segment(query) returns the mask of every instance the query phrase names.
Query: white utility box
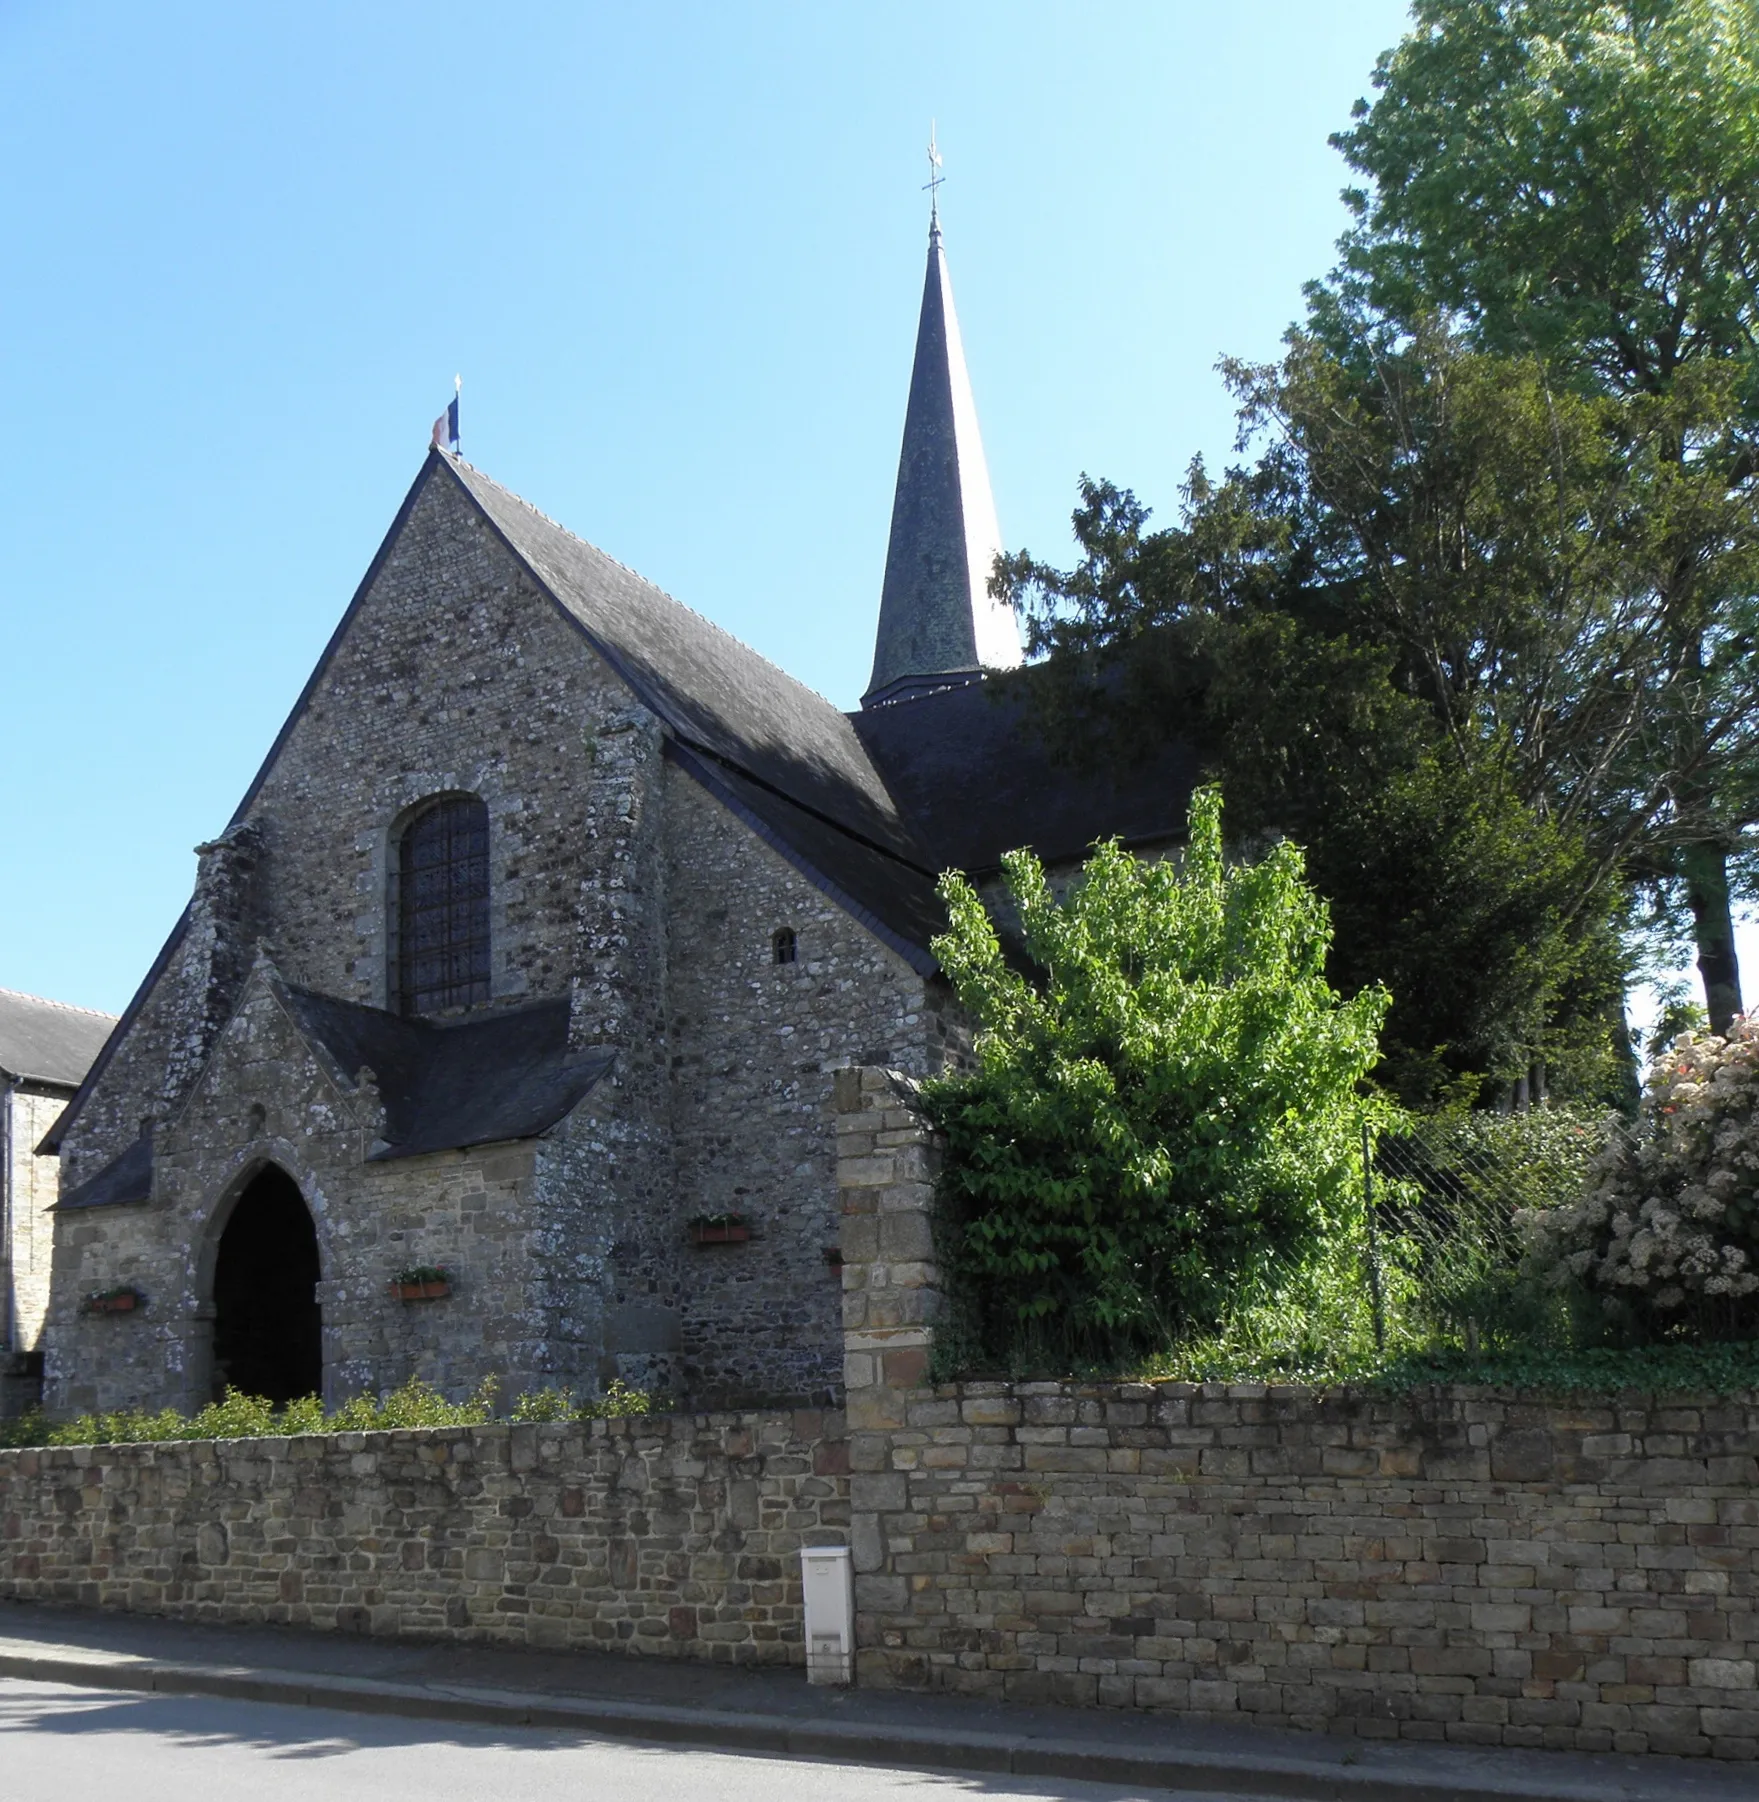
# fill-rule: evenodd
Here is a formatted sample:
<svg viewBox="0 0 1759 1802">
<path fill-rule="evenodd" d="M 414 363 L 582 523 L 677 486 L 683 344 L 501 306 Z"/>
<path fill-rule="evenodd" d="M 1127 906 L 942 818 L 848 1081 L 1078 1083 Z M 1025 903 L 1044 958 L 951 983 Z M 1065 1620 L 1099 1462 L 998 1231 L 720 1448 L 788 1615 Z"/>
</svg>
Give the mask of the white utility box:
<svg viewBox="0 0 1759 1802">
<path fill-rule="evenodd" d="M 801 1551 L 808 1683 L 850 1685 L 854 1677 L 854 1619 L 851 1551 L 846 1545 L 802 1546 Z"/>
</svg>

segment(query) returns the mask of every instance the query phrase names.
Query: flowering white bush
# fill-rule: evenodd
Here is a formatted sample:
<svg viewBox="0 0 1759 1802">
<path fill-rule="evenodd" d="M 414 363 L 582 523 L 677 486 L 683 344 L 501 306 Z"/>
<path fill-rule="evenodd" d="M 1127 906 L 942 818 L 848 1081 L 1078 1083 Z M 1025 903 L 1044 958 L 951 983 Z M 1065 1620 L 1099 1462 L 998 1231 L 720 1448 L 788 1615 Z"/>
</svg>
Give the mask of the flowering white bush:
<svg viewBox="0 0 1759 1802">
<path fill-rule="evenodd" d="M 1640 1130 L 1633 1140 L 1615 1139 L 1593 1169 L 1585 1198 L 1570 1207 L 1525 1211 L 1521 1220 L 1534 1254 L 1550 1280 L 1561 1287 L 1575 1281 L 1600 1298 L 1607 1311 L 1648 1336 L 1759 1337 L 1759 1016 L 1736 1019 L 1727 1037 L 1683 1033 L 1657 1062 L 1649 1078 Z"/>
</svg>

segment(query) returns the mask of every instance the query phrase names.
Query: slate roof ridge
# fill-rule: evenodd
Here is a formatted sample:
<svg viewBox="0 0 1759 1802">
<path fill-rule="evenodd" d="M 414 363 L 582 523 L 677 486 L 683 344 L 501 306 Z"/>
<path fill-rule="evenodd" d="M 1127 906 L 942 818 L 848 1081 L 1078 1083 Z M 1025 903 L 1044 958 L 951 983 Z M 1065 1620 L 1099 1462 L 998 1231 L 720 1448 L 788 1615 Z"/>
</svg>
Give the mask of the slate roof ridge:
<svg viewBox="0 0 1759 1802">
<path fill-rule="evenodd" d="M 675 736 L 679 745 L 699 758 L 705 758 L 863 847 L 889 859 L 906 869 L 934 880 L 939 872 L 928 864 L 838 819 L 833 815 L 790 793 L 786 788 L 755 773 L 711 746 L 699 742 L 680 732 Z"/>
<path fill-rule="evenodd" d="M 88 1008 L 23 991 L 17 991 L 0 985 L 0 998 L 19 1000 L 68 1012 L 116 1022 L 119 1016 L 103 1010 Z"/>
<path fill-rule="evenodd" d="M 581 534 L 546 513 L 525 497 L 461 457 L 454 457 L 449 460 L 458 467 L 468 470 L 477 479 L 498 490 L 552 529 L 579 545 L 684 612 L 745 653 L 758 659 L 788 683 L 840 713 L 845 713 L 834 702 L 716 621 Z"/>
</svg>

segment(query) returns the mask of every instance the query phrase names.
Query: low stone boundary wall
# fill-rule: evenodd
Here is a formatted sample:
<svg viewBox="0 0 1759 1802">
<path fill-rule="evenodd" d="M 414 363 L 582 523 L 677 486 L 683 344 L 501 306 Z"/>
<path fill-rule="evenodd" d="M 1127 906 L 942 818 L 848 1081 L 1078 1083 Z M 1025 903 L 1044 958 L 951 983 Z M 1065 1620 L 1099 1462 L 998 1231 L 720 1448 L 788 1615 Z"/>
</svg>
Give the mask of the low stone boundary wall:
<svg viewBox="0 0 1759 1802">
<path fill-rule="evenodd" d="M 1167 1709 L 1192 1718 L 1266 1722 L 1405 1739 L 1749 1758 L 1759 1755 L 1759 1405 L 1637 1399 L 1585 1409 L 1464 1391 L 1405 1401 L 1236 1385 L 963 1385 L 920 1390 L 901 1400 L 902 1425 L 852 1435 L 860 1681 L 1055 1702 Z"/>
<path fill-rule="evenodd" d="M 840 1414 L 803 1412 L 647 1417 L 555 1425 L 507 1425 L 251 1440 L 0 1451 L 0 1597 L 104 1606 L 212 1622 L 276 1622 L 336 1630 L 763 1663 L 803 1663 L 799 1545 L 847 1542 L 847 1454 Z"/>
<path fill-rule="evenodd" d="M 1592 1750 L 1759 1757 L 1759 1399 L 1627 1397 L 1580 1405 L 1461 1388 L 1408 1398 L 1236 1385 L 928 1384 L 939 1295 L 928 1224 L 935 1156 L 902 1077 L 867 1069 L 838 1078 L 845 1231 L 845 1332 L 860 1682 L 1065 1703 L 1122 1706 L 1389 1737 Z"/>
</svg>

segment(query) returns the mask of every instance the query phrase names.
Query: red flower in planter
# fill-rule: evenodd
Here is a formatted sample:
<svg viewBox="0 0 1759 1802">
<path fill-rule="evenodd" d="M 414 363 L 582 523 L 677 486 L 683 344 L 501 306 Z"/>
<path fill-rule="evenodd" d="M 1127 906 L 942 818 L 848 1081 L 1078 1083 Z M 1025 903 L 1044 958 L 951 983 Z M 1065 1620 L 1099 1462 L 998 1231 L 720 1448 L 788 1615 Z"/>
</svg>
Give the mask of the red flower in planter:
<svg viewBox="0 0 1759 1802">
<path fill-rule="evenodd" d="M 144 1307 L 146 1296 L 132 1285 L 121 1285 L 111 1289 L 88 1294 L 80 1304 L 80 1312 L 90 1314 L 114 1314 L 129 1313 Z"/>
<path fill-rule="evenodd" d="M 403 1302 L 434 1300 L 448 1296 L 451 1292 L 450 1273 L 440 1266 L 417 1266 L 397 1272 L 391 1279 L 389 1287 L 393 1298 Z"/>
</svg>

